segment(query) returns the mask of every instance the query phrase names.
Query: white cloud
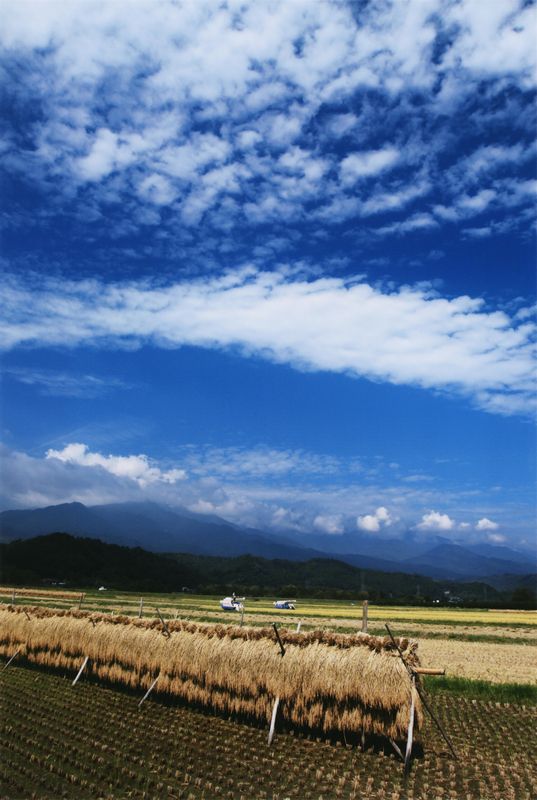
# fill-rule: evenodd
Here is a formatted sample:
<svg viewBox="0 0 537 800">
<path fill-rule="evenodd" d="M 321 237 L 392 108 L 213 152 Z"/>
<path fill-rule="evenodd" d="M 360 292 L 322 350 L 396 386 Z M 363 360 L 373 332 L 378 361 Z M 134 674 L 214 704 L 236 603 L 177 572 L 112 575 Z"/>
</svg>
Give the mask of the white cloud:
<svg viewBox="0 0 537 800">
<path fill-rule="evenodd" d="M 494 531 L 499 528 L 499 524 L 485 517 L 477 521 L 475 528 L 479 531 Z"/>
<path fill-rule="evenodd" d="M 146 177 L 141 181 L 138 187 L 138 193 L 145 198 L 156 205 L 166 205 L 172 202 L 176 196 L 176 192 L 169 181 L 161 175 L 155 174 Z"/>
<path fill-rule="evenodd" d="M 459 31 L 452 45 L 447 51 L 443 59 L 444 66 L 448 67 L 460 63 L 466 73 L 473 72 L 484 76 L 505 73 L 513 70 L 522 75 L 527 87 L 534 85 L 536 77 L 535 46 L 535 8 L 529 4 L 525 6 L 516 0 L 508 0 L 502 3 L 483 4 L 480 0 L 466 0 L 462 2 L 445 6 L 444 25 L 456 25 Z"/>
<path fill-rule="evenodd" d="M 394 148 L 389 147 L 381 150 L 356 153 L 351 153 L 342 160 L 340 167 L 341 178 L 345 184 L 352 184 L 361 178 L 373 176 L 395 165 L 399 157 L 399 152 Z"/>
<path fill-rule="evenodd" d="M 374 230 L 375 234 L 379 235 L 394 234 L 403 234 L 412 231 L 438 227 L 438 222 L 430 213 L 417 213 L 404 220 L 394 222 L 387 226 L 383 226 Z"/>
<path fill-rule="evenodd" d="M 343 113 L 341 114 L 334 114 L 326 121 L 326 126 L 330 133 L 338 137 L 343 136 L 355 128 L 358 122 L 358 117 L 352 113 Z"/>
<path fill-rule="evenodd" d="M 61 450 L 49 449 L 46 454 L 46 459 L 55 459 L 71 464 L 87 467 L 98 467 L 117 477 L 129 479 L 136 482 L 142 488 L 153 483 L 162 483 L 173 484 L 186 478 L 186 471 L 179 469 L 172 469 L 164 472 L 160 468 L 151 465 L 146 455 L 131 455 L 127 456 L 105 455 L 89 451 L 87 445 L 79 443 L 72 443 L 67 445 Z"/>
<path fill-rule="evenodd" d="M 335 535 L 343 533 L 344 527 L 342 517 L 341 515 L 318 515 L 313 519 L 313 524 L 316 529 L 321 531 L 326 534 Z"/>
<path fill-rule="evenodd" d="M 366 515 L 357 518 L 357 526 L 362 530 L 370 532 L 378 532 L 380 529 L 380 524 L 377 518 L 373 515 Z"/>
<path fill-rule="evenodd" d="M 381 527 L 392 525 L 393 520 L 388 510 L 384 507 L 380 507 L 372 514 L 359 516 L 356 521 L 357 527 L 362 530 L 369 532 L 376 532 L 380 531 Z"/>
<path fill-rule="evenodd" d="M 366 283 L 324 278 L 308 280 L 286 278 L 283 274 L 259 272 L 251 268 L 217 278 L 157 286 L 144 282 L 105 284 L 96 280 L 74 282 L 35 279 L 27 283 L 13 275 L 4 281 L 4 322 L 0 323 L 6 347 L 92 344 L 107 347 L 136 346 L 144 342 L 170 347 L 194 345 L 210 348 L 240 347 L 245 354 L 253 353 L 278 363 L 288 363 L 299 369 L 336 371 L 397 384 L 408 384 L 466 395 L 485 410 L 502 413 L 528 413 L 533 401 L 534 345 L 537 330 L 533 322 L 508 316 L 504 311 L 485 310 L 481 300 L 463 296 L 447 299 L 420 287 L 383 291 Z"/>
<path fill-rule="evenodd" d="M 416 527 L 417 529 L 427 531 L 449 531 L 453 529 L 455 525 L 454 520 L 449 517 L 449 515 L 435 511 L 430 511 L 422 516 L 422 520 Z"/>
<path fill-rule="evenodd" d="M 487 540 L 495 544 L 501 544 L 506 542 L 507 541 L 507 537 L 501 534 L 498 534 L 492 533 L 487 535 Z"/>
</svg>

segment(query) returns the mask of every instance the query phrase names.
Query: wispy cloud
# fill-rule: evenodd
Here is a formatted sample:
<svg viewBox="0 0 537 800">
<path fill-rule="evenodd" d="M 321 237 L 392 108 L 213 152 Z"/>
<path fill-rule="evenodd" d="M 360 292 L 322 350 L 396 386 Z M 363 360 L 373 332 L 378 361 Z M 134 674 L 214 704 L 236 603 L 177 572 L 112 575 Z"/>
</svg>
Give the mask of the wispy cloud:
<svg viewBox="0 0 537 800">
<path fill-rule="evenodd" d="M 81 399 L 92 399 L 115 390 L 133 388 L 128 384 L 116 378 L 110 377 L 105 378 L 88 374 L 76 374 L 50 370 L 44 370 L 22 367 L 6 367 L 3 371 L 5 375 L 23 384 L 36 387 L 39 392 L 45 395 L 71 397 Z"/>
<path fill-rule="evenodd" d="M 181 461 L 186 465 L 190 473 L 200 476 L 215 476 L 228 480 L 255 481 L 261 478 L 267 481 L 272 479 L 293 476 L 321 476 L 325 478 L 340 474 L 342 470 L 349 467 L 354 471 L 359 471 L 361 467 L 354 461 L 349 465 L 343 464 L 342 460 L 330 455 L 322 455 L 301 450 L 285 450 L 263 446 L 251 447 L 223 447 L 187 447 L 180 450 Z"/>
<path fill-rule="evenodd" d="M 536 327 L 533 322 L 500 310 L 488 310 L 482 300 L 465 296 L 446 298 L 422 286 L 382 289 L 360 281 L 321 278 L 306 280 L 249 268 L 212 279 L 154 286 L 146 281 L 106 284 L 98 281 L 62 282 L 38 279 L 32 284 L 11 276 L 4 284 L 4 321 L 1 328 L 5 348 L 26 344 L 34 347 L 95 345 L 106 348 L 139 345 L 147 341 L 156 346 L 179 347 L 189 344 L 207 348 L 239 348 L 245 355 L 254 354 L 274 362 L 290 364 L 297 369 L 338 372 L 396 384 L 406 384 L 463 395 L 485 410 L 504 414 L 527 413 L 533 401 Z"/>
</svg>

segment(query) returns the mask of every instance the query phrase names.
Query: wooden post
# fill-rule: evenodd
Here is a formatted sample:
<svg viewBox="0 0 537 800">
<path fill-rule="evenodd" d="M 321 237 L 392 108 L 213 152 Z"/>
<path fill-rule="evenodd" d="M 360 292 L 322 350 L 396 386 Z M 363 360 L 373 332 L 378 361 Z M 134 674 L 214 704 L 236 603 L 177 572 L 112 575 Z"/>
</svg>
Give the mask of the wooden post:
<svg viewBox="0 0 537 800">
<path fill-rule="evenodd" d="M 6 669 L 12 662 L 15 658 L 20 652 L 20 647 L 12 656 L 4 666 L 2 669 L 2 671 Z"/>
<path fill-rule="evenodd" d="M 402 761 L 405 762 L 405 758 L 402 753 L 401 750 L 395 741 L 391 738 L 389 738 L 389 740 L 393 748 Z"/>
<path fill-rule="evenodd" d="M 296 633 L 300 633 L 302 622 L 302 620 L 298 620 L 300 621 L 297 623 Z"/>
<path fill-rule="evenodd" d="M 367 634 L 368 626 L 368 600 L 364 600 L 363 603 L 362 620 L 362 624 L 361 631 Z"/>
<path fill-rule="evenodd" d="M 90 657 L 86 656 L 75 678 L 72 683 L 72 686 L 75 686 L 79 679 L 88 662 L 89 658 Z"/>
<path fill-rule="evenodd" d="M 270 746 L 272 742 L 274 734 L 276 720 L 280 699 L 278 695 L 274 702 L 271 719 L 270 727 L 268 737 L 268 745 Z"/>
<path fill-rule="evenodd" d="M 149 688 L 143 697 L 138 704 L 139 708 L 142 704 L 147 698 L 155 686 L 160 676 L 160 673 L 151 684 Z"/>
<path fill-rule="evenodd" d="M 282 658 L 285 654 L 285 649 L 279 634 L 276 623 L 273 623 L 273 628 L 274 628 L 277 640 L 280 647 L 281 654 Z"/>
<path fill-rule="evenodd" d="M 446 742 L 455 760 L 459 760 L 457 754 L 450 740 L 439 721 L 433 712 L 427 701 L 423 691 L 418 684 L 415 683 L 415 670 L 408 665 L 394 637 L 388 624 L 385 622 L 385 626 L 392 641 L 406 669 L 414 683 L 415 690 L 419 696 L 425 708 Z"/>
<path fill-rule="evenodd" d="M 240 621 L 240 627 L 244 626 L 243 625 L 244 613 L 244 605 L 241 610 Z"/>
<path fill-rule="evenodd" d="M 12 595 L 11 604 L 14 605 L 15 605 L 16 599 L 15 601 L 16 595 L 16 593 L 14 587 L 12 591 Z"/>
<path fill-rule="evenodd" d="M 157 608 L 156 609 L 159 617 L 163 626 L 165 633 L 168 639 L 171 635 L 171 634 L 167 625 L 161 614 L 160 610 Z"/>
<path fill-rule="evenodd" d="M 139 609 L 138 618 L 142 618 L 143 614 L 143 597 L 140 598 L 140 602 Z"/>
<path fill-rule="evenodd" d="M 408 773 L 410 766 L 410 759 L 412 750 L 415 709 L 416 683 L 415 675 L 411 680 L 411 702 L 406 749 L 404 761 L 404 768 L 405 774 Z"/>
<path fill-rule="evenodd" d="M 78 610 L 80 610 L 82 605 L 82 603 L 84 599 L 84 593 L 81 593 L 78 605 Z"/>
</svg>

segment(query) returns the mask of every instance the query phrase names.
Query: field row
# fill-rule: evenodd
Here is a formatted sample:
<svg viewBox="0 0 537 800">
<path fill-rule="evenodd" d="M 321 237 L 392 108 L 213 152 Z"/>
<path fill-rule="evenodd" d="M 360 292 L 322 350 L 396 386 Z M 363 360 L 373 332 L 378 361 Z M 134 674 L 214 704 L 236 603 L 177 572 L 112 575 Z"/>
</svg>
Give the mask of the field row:
<svg viewBox="0 0 537 800">
<path fill-rule="evenodd" d="M 449 607 L 413 607 L 381 606 L 369 604 L 369 621 L 380 625 L 390 621 L 407 624 L 456 626 L 476 628 L 520 629 L 537 632 L 537 611 L 525 611 L 474 609 L 461 609 Z M 310 620 L 322 619 L 332 624 L 342 621 L 349 625 L 361 623 L 362 607 L 360 602 L 311 600 L 306 599 L 297 601 L 296 612 L 283 612 L 275 610 L 271 601 L 266 598 L 250 599 L 245 600 L 245 616 L 269 616 L 273 619 L 275 614 L 283 618 Z M 219 598 L 201 595 L 181 594 L 171 595 L 149 594 L 144 596 L 144 608 L 153 613 L 156 606 L 183 617 L 191 614 L 221 614 Z M 141 597 L 132 593 L 107 591 L 103 593 L 92 591 L 85 594 L 82 607 L 101 610 L 109 609 L 118 612 L 137 613 Z M 10 588 L 0 587 L 0 601 L 11 602 L 12 592 Z M 68 607 L 76 603 L 56 597 L 55 604 Z M 49 606 L 55 603 L 47 601 L 44 589 L 39 591 L 35 599 L 45 600 Z M 54 597 L 55 592 L 51 592 L 49 599 Z"/>
<path fill-rule="evenodd" d="M 0 794 L 13 800 L 35 798 L 164 798 L 173 799 L 224 798 L 236 800 L 300 798 L 370 798 L 374 800 L 462 800 L 497 798 L 504 800 L 533 800 L 537 792 L 535 758 L 532 743 L 537 722 L 537 710 L 434 695 L 436 713 L 452 739 L 460 760 L 451 759 L 435 729 L 426 721 L 411 774 L 405 782 L 399 760 L 391 754 L 389 743 L 367 742 L 365 752 L 344 742 L 330 743 L 279 730 L 271 749 L 267 746 L 265 729 L 151 700 L 138 709 L 138 695 L 119 692 L 81 681 L 74 689 L 65 677 L 13 666 L 0 674 L 0 744 L 3 762 L 13 767 L 1 777 Z"/>
</svg>

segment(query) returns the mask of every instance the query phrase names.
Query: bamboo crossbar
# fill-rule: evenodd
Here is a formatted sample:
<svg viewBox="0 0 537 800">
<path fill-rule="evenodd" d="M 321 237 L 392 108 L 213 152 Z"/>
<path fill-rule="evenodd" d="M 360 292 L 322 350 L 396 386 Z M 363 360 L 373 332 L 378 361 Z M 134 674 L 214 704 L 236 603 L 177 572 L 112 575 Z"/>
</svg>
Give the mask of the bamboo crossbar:
<svg viewBox="0 0 537 800">
<path fill-rule="evenodd" d="M 414 673 L 421 675 L 433 675 L 442 676 L 446 674 L 445 668 L 432 668 L 418 667 L 414 667 Z"/>
<path fill-rule="evenodd" d="M 75 672 L 86 655 L 89 659 L 86 670 L 88 677 L 130 687 L 143 693 L 159 675 L 155 694 L 176 696 L 189 703 L 208 707 L 219 713 L 245 715 L 270 723 L 276 697 L 279 701 L 278 716 L 287 723 L 326 732 L 364 732 L 406 739 L 410 714 L 411 680 L 390 638 L 358 633 L 351 635 L 317 631 L 298 633 L 279 628 L 278 635 L 285 650 L 283 659 L 272 627 L 263 629 L 168 620 L 169 637 L 162 637 L 162 622 L 158 619 L 141 619 L 73 610 L 65 611 L 40 607 L 27 607 L 32 619 L 27 619 L 21 606 L 0 609 L 0 655 L 6 656 L 21 648 L 21 660 L 38 665 Z M 409 664 L 418 668 L 417 643 L 400 637 L 396 642 Z M 417 726 L 421 717 L 419 698 L 415 710 Z"/>
</svg>

